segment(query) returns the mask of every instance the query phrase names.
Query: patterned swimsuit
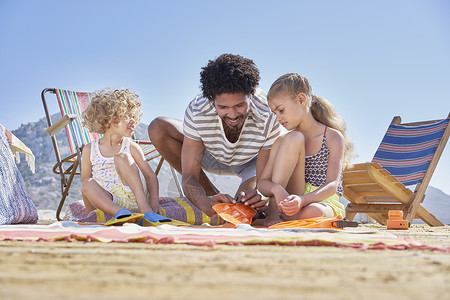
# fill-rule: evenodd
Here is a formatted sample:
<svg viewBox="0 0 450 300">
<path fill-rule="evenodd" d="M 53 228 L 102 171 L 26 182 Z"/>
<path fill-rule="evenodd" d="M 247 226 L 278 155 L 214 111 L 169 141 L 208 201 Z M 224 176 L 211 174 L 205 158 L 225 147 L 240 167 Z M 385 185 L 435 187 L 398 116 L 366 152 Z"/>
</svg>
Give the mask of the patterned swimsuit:
<svg viewBox="0 0 450 300">
<path fill-rule="evenodd" d="M 327 145 L 326 140 L 326 132 L 327 128 L 326 126 L 323 137 L 322 146 L 318 153 L 311 155 L 305 157 L 305 180 L 307 184 L 305 193 L 308 193 L 318 188 L 325 184 L 330 151 Z M 343 205 L 338 201 L 339 197 L 343 195 L 342 178 L 342 171 L 338 188 L 336 194 L 329 198 L 325 200 L 321 201 L 321 203 L 329 205 L 333 210 L 336 215 L 341 215 L 343 218 L 345 213 Z"/>
<path fill-rule="evenodd" d="M 130 187 L 123 184 L 116 170 L 114 161 L 114 157 L 104 157 L 101 153 L 99 147 L 99 139 L 92 142 L 90 158 L 92 169 L 92 176 L 98 183 L 102 187 L 107 191 L 112 194 L 114 203 L 123 208 L 131 210 L 137 210 L 138 208 L 134 194 L 132 192 Z M 130 147 L 131 139 L 127 138 L 123 138 L 122 144 L 119 153 L 122 152 L 130 153 Z M 143 175 L 139 170 L 141 180 L 144 190 L 144 192 L 148 198 L 147 184 Z"/>
</svg>

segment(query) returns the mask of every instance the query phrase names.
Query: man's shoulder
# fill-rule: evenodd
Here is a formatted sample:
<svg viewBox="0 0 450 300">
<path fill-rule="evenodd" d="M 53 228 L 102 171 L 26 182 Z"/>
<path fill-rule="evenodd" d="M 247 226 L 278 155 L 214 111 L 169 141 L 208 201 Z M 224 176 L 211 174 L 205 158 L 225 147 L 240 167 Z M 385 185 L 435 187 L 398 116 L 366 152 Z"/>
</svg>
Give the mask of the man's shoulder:
<svg viewBox="0 0 450 300">
<path fill-rule="evenodd" d="M 261 89 L 258 88 L 253 96 L 251 100 L 252 104 L 252 108 L 253 114 L 254 114 L 256 119 L 261 120 L 266 120 L 272 113 L 269 106 L 268 105 L 266 92 Z"/>
<path fill-rule="evenodd" d="M 203 114 L 207 114 L 211 112 L 214 108 L 214 107 L 211 103 L 208 98 L 204 97 L 202 93 L 200 93 L 196 95 L 196 96 L 189 104 L 187 108 L 187 111 L 194 115 Z"/>
</svg>

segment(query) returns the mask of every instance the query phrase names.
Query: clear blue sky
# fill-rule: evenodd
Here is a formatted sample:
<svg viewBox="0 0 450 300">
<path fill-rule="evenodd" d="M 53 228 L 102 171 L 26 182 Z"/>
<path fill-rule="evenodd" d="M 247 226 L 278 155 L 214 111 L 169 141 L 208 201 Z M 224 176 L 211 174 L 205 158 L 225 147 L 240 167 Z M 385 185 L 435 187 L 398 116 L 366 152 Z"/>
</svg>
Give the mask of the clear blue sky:
<svg viewBox="0 0 450 300">
<path fill-rule="evenodd" d="M 72 1 L 0 0 L 0 81 L 1 97 L 0 122 L 12 131 L 21 125 L 44 117 L 40 94 L 43 88 L 52 87 L 83 91 L 92 91 L 106 87 L 127 88 L 139 94 L 143 103 L 145 124 L 160 115 L 182 118 L 187 104 L 199 91 L 199 71 L 207 62 L 223 53 L 234 53 L 253 59 L 261 73 L 260 87 L 266 91 L 275 79 L 284 73 L 297 72 L 309 79 L 315 93 L 329 99 L 345 119 L 359 155 L 355 162 L 362 162 L 370 160 L 393 116 L 402 115 L 404 122 L 444 118 L 450 112 L 450 2 L 442 0 L 322 1 L 281 0 L 173 1 Z M 431 184 L 450 194 L 450 144 L 444 152 Z"/>
</svg>

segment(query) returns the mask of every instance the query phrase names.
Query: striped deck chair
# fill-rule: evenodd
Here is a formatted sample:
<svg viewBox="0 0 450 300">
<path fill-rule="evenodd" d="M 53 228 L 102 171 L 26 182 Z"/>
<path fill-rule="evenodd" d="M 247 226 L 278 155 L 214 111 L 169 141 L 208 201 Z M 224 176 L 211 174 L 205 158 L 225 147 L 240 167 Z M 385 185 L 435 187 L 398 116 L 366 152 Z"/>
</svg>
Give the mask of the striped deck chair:
<svg viewBox="0 0 450 300">
<path fill-rule="evenodd" d="M 349 220 L 353 219 L 356 213 L 365 213 L 381 224 L 386 225 L 389 210 L 402 210 L 405 219 L 411 222 L 416 218 L 422 220 L 431 226 L 443 226 L 444 224 L 422 206 L 426 190 L 450 134 L 449 115 L 446 119 L 441 120 L 402 124 L 400 116 L 394 117 L 381 143 L 374 156 L 372 162 L 368 163 L 357 164 L 350 168 L 345 170 L 343 178 L 344 197 L 350 201 L 346 208 L 346 215 Z M 406 187 L 415 185 L 414 191 Z"/>
<path fill-rule="evenodd" d="M 81 154 L 84 146 L 92 141 L 101 138 L 99 134 L 89 132 L 82 124 L 82 113 L 87 107 L 91 99 L 91 93 L 80 92 L 51 88 L 47 88 L 42 91 L 41 96 L 47 121 L 49 128 L 43 132 L 49 134 L 52 140 L 57 162 L 53 168 L 53 172 L 61 176 L 61 198 L 57 208 L 56 217 L 59 221 L 61 211 L 75 175 L 80 175 L 81 167 Z M 147 162 L 160 157 L 157 169 L 155 172 L 157 176 L 164 161 L 164 160 L 150 141 L 136 141 L 143 149 Z M 53 124 L 45 96 L 48 92 L 56 95 L 62 118 Z M 71 153 L 69 156 L 62 158 L 55 135 L 64 128 L 65 130 Z M 170 166 L 174 180 L 179 193 L 182 197 L 182 192 L 175 170 Z"/>
</svg>

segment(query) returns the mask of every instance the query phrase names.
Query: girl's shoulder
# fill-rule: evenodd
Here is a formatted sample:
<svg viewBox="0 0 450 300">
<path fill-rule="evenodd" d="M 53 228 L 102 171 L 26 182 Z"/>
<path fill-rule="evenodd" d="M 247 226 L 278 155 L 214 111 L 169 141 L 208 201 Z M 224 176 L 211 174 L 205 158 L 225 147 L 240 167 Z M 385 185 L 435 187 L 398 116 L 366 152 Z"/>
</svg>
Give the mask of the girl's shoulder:
<svg viewBox="0 0 450 300">
<path fill-rule="evenodd" d="M 91 151 L 92 147 L 92 142 L 87 144 L 83 147 L 82 152 L 82 156 L 90 156 Z"/>
<path fill-rule="evenodd" d="M 326 134 L 326 139 L 328 144 L 331 143 L 331 144 L 340 143 L 338 144 L 343 143 L 344 139 L 344 138 L 342 134 L 339 130 L 333 128 L 327 127 Z"/>
<path fill-rule="evenodd" d="M 83 147 L 83 151 L 89 151 L 93 148 L 92 147 L 93 142 L 91 142 L 87 144 Z"/>
<path fill-rule="evenodd" d="M 139 144 L 134 141 L 133 139 L 129 138 L 128 139 L 130 146 L 131 147 L 139 147 Z"/>
<path fill-rule="evenodd" d="M 130 151 L 132 154 L 136 151 L 142 151 L 142 150 L 138 143 L 137 144 L 134 140 L 130 139 L 129 140 L 129 147 Z"/>
</svg>

